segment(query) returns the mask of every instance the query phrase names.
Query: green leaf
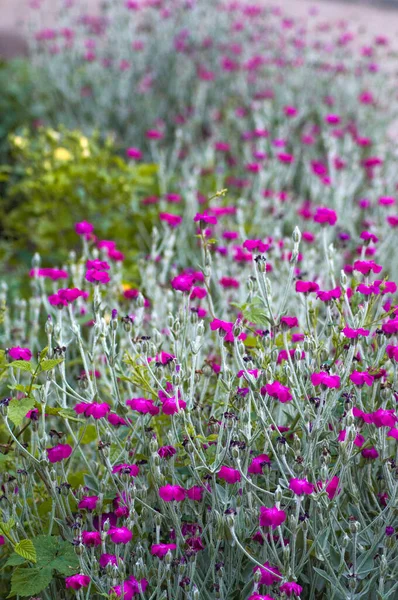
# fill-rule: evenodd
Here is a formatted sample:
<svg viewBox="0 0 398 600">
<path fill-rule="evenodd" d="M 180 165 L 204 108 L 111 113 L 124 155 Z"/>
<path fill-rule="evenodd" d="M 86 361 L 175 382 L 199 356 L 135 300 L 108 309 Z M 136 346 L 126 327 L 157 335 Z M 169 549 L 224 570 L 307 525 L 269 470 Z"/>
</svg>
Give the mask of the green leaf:
<svg viewBox="0 0 398 600">
<path fill-rule="evenodd" d="M 70 575 L 75 573 L 79 567 L 79 562 L 73 548 L 72 544 L 55 536 L 50 536 L 40 535 L 35 538 L 34 543 L 37 555 L 37 564 L 39 567 L 55 569 L 62 575 Z"/>
<path fill-rule="evenodd" d="M 13 553 L 8 559 L 4 566 L 4 567 L 11 566 L 19 566 L 27 561 L 26 560 L 21 556 L 15 553 Z"/>
<path fill-rule="evenodd" d="M 47 355 L 48 351 L 48 346 L 44 348 L 40 353 L 39 358 L 41 362 Z"/>
<path fill-rule="evenodd" d="M 46 360 L 43 360 L 40 364 L 41 373 L 42 372 L 49 371 L 53 369 L 64 360 L 62 359 L 50 359 Z"/>
<path fill-rule="evenodd" d="M 22 539 L 14 548 L 15 552 L 25 559 L 35 563 L 37 558 L 36 554 L 36 550 L 34 545 L 32 541 L 28 539 Z"/>
<path fill-rule="evenodd" d="M 0 522 L 0 533 L 2 533 L 6 535 L 10 533 L 15 524 L 15 521 L 12 519 L 10 519 L 6 522 Z"/>
<path fill-rule="evenodd" d="M 8 417 L 17 427 L 21 424 L 27 412 L 33 408 L 35 404 L 34 398 L 26 397 L 27 398 L 19 399 L 13 398 L 10 402 L 8 408 Z"/>
<path fill-rule="evenodd" d="M 86 486 L 90 489 L 98 493 L 99 491 L 97 481 L 91 475 L 85 474 L 84 476 L 84 480 L 85 486 Z"/>
<path fill-rule="evenodd" d="M 8 364 L 9 369 L 10 367 L 19 369 L 23 371 L 27 371 L 33 374 L 34 373 L 34 369 L 30 362 L 22 360 L 17 360 Z"/>
<path fill-rule="evenodd" d="M 19 567 L 13 571 L 11 582 L 11 590 L 8 598 L 11 598 L 16 595 L 24 597 L 35 595 L 46 589 L 52 579 L 52 568 L 48 567 L 44 568 L 35 568 Z"/>
</svg>

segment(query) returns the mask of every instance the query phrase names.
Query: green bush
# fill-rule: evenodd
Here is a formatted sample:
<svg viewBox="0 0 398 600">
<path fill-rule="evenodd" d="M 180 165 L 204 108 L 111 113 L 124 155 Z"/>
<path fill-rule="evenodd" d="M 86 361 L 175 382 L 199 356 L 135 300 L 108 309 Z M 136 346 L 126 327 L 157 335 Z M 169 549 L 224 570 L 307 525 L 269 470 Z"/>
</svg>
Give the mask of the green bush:
<svg viewBox="0 0 398 600">
<path fill-rule="evenodd" d="M 139 226 L 135 215 L 142 212 L 141 200 L 147 195 L 157 193 L 157 166 L 149 164 L 130 164 L 116 154 L 112 139 L 100 141 L 98 134 L 88 138 L 77 131 L 56 131 L 42 128 L 33 136 L 26 132 L 22 135 L 11 137 L 13 164 L 2 168 L 3 176 L 7 181 L 0 208 L 1 260 L 7 264 L 7 271 L 12 274 L 19 264 L 26 268 L 35 251 L 44 252 L 51 257 L 52 266 L 59 265 L 67 259 L 64 248 L 76 246 L 77 238 L 74 232 L 74 224 L 82 220 L 95 221 L 97 236 L 115 239 L 121 252 L 129 249 L 129 259 L 134 260 L 135 251 L 146 249 L 146 233 L 156 213 L 150 206 L 140 218 Z"/>
</svg>

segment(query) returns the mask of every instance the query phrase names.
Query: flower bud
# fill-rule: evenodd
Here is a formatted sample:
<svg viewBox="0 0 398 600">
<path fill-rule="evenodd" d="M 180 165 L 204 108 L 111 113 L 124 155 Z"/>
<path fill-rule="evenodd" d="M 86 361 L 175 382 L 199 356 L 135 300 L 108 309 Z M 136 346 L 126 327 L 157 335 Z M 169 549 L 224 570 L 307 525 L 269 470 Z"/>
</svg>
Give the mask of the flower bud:
<svg viewBox="0 0 398 600">
<path fill-rule="evenodd" d="M 301 240 L 301 232 L 298 226 L 296 226 L 293 231 L 292 237 L 295 244 L 299 244 Z"/>
</svg>

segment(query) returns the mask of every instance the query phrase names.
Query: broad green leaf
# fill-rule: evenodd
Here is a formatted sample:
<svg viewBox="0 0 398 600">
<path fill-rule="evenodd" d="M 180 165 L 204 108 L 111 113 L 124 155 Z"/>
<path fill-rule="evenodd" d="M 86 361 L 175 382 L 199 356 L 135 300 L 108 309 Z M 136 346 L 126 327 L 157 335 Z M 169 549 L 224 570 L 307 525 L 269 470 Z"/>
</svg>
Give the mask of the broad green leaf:
<svg viewBox="0 0 398 600">
<path fill-rule="evenodd" d="M 36 550 L 32 541 L 28 539 L 23 539 L 14 547 L 14 551 L 18 554 L 25 559 L 30 561 L 34 563 L 36 562 Z"/>
<path fill-rule="evenodd" d="M 50 536 L 40 535 L 35 538 L 34 543 L 37 555 L 37 566 L 39 567 L 55 569 L 63 575 L 70 575 L 75 573 L 79 567 L 79 562 L 73 548 L 72 544 L 55 536 Z"/>
<path fill-rule="evenodd" d="M 34 372 L 34 368 L 30 363 L 30 362 L 22 360 L 17 360 L 8 364 L 9 369 L 10 367 L 14 368 L 29 372 L 33 374 Z"/>
<path fill-rule="evenodd" d="M 15 524 L 15 521 L 12 519 L 10 519 L 6 522 L 0 522 L 0 533 L 2 533 L 6 535 L 10 533 Z"/>
<path fill-rule="evenodd" d="M 98 493 L 99 491 L 97 482 L 91 475 L 85 474 L 84 477 L 85 486 L 86 486 L 90 489 Z"/>
<path fill-rule="evenodd" d="M 8 417 L 17 427 L 21 424 L 27 413 L 30 410 L 35 406 L 35 402 L 34 398 L 28 397 L 20 399 L 13 398 L 10 402 L 8 408 Z"/>
<path fill-rule="evenodd" d="M 41 373 L 42 372 L 49 371 L 53 369 L 59 364 L 64 361 L 62 360 L 64 359 L 49 359 L 47 360 L 43 360 L 40 364 Z"/>
<path fill-rule="evenodd" d="M 39 357 L 40 361 L 41 361 L 46 358 L 48 351 L 48 346 L 44 348 L 40 353 Z"/>
<path fill-rule="evenodd" d="M 26 559 L 19 555 L 15 553 L 13 553 L 8 559 L 4 566 L 4 567 L 9 566 L 19 566 L 26 562 Z"/>
<path fill-rule="evenodd" d="M 46 589 L 52 579 L 52 568 L 48 567 L 42 568 L 38 567 L 36 568 L 18 567 L 13 572 L 11 580 L 11 590 L 8 598 L 18 595 L 24 597 L 35 595 Z"/>
</svg>

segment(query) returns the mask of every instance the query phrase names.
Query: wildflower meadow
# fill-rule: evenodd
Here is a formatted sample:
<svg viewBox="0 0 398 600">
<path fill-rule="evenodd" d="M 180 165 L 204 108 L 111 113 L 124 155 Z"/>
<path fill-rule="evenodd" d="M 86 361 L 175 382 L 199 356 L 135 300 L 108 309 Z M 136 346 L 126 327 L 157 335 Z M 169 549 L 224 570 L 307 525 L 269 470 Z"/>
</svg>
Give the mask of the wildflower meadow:
<svg viewBox="0 0 398 600">
<path fill-rule="evenodd" d="M 300 20 L 292 18 L 281 5 L 215 0 L 110 0 L 98 14 L 86 14 L 78 1 L 59 0 L 55 27 L 43 26 L 47 2 L 33 1 L 29 16 L 31 105 L 4 138 L 0 176 L 0 564 L 0 597 L 36 600 L 288 600 L 398 600 L 398 297 L 397 293 L 398 165 L 395 137 L 398 101 L 392 42 L 382 34 L 370 40 L 349 22 L 323 22 L 321 7 Z"/>
</svg>

